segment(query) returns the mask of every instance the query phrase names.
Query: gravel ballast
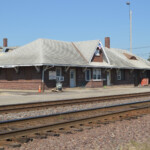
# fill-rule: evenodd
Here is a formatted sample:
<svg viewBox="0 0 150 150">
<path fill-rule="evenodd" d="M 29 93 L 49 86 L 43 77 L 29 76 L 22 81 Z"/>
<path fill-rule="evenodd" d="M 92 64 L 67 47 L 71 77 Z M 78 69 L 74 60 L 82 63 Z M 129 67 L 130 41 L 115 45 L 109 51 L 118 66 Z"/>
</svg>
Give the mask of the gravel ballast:
<svg viewBox="0 0 150 150">
<path fill-rule="evenodd" d="M 98 107 L 114 105 L 119 104 L 129 103 L 132 102 L 148 100 L 150 99 L 150 97 L 146 97 L 144 98 L 137 98 L 125 100 L 119 100 L 107 102 L 96 102 L 89 104 L 84 104 L 68 106 L 61 107 L 63 106 L 54 107 L 46 109 L 37 110 L 33 111 L 28 111 L 16 113 L 9 113 L 8 111 L 8 114 L 1 114 L 0 117 L 0 121 L 2 121 L 16 119 L 31 117 L 42 115 L 45 115 L 59 113 L 69 111 L 79 110 L 82 109 Z"/>
<path fill-rule="evenodd" d="M 82 132 L 78 132 L 71 134 L 60 134 L 60 136 L 59 137 L 49 136 L 45 139 L 35 139 L 31 142 L 24 144 L 19 148 L 15 148 L 15 150 L 120 150 L 124 150 L 120 147 L 127 145 L 126 144 L 134 141 L 137 142 L 141 143 L 146 142 L 150 142 L 150 116 L 149 114 L 142 117 L 138 117 L 138 119 L 137 119 L 118 121 L 117 122 L 104 125 L 100 125 L 99 127 L 94 127 L 91 129 L 84 129 L 84 126 Z M 5 148 L 9 150 L 12 148 Z"/>
</svg>

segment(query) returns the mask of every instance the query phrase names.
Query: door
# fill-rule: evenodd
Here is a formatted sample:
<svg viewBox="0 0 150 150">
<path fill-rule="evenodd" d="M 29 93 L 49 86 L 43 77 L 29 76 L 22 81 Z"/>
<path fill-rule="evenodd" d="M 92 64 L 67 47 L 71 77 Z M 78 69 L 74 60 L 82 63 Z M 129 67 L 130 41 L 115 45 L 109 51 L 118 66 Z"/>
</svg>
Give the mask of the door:
<svg viewBox="0 0 150 150">
<path fill-rule="evenodd" d="M 75 69 L 70 69 L 70 87 L 75 87 L 76 85 L 76 74 Z"/>
<path fill-rule="evenodd" d="M 109 71 L 111 70 L 107 71 L 107 86 L 110 86 L 111 84 L 111 71 Z"/>
</svg>

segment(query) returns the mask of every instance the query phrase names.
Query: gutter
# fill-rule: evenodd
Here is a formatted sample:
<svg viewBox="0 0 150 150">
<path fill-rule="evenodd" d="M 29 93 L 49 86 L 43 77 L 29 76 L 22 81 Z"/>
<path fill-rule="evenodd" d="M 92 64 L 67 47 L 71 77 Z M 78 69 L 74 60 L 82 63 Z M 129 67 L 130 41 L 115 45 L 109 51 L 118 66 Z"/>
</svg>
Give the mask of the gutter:
<svg viewBox="0 0 150 150">
<path fill-rule="evenodd" d="M 8 68 L 23 67 L 29 67 L 34 66 L 32 67 L 39 66 L 50 66 L 55 67 L 53 66 L 58 66 L 67 67 L 65 66 L 72 67 L 80 67 L 95 68 L 107 68 L 122 69 L 135 69 L 144 70 L 142 69 L 150 70 L 150 66 L 149 68 L 144 68 L 130 67 L 119 67 L 111 65 L 109 66 L 104 66 L 90 65 L 91 64 L 87 65 L 89 64 L 85 65 L 77 65 L 63 64 L 65 65 L 59 64 L 52 64 L 44 63 L 46 64 L 42 63 L 44 64 L 40 64 L 26 65 L 9 65 L 1 66 L 0 64 L 0 68 Z"/>
</svg>

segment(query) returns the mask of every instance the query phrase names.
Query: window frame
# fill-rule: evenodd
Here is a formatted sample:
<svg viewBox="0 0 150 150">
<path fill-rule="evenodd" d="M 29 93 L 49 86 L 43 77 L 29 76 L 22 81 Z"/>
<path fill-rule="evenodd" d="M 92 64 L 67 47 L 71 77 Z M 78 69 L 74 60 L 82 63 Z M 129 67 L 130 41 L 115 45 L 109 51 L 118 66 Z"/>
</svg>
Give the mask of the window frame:
<svg viewBox="0 0 150 150">
<path fill-rule="evenodd" d="M 56 73 L 56 77 L 57 77 L 61 77 L 62 75 L 62 68 L 60 67 L 56 67 L 56 71 L 55 69 Z M 60 75 L 58 76 L 57 75 L 57 70 L 60 70 Z"/>
<path fill-rule="evenodd" d="M 97 68 L 94 68 L 93 71 L 93 76 L 92 77 L 93 81 L 102 81 L 102 78 L 101 69 Z M 94 79 L 94 75 L 95 76 L 96 75 L 96 79 Z M 98 79 L 98 76 L 100 75 L 100 79 Z M 95 75 L 94 74 L 94 70 L 96 73 Z M 99 71 L 100 73 L 99 75 L 98 73 Z"/>
<path fill-rule="evenodd" d="M 85 72 L 85 81 L 89 81 L 91 80 L 91 69 L 87 69 Z M 87 78 L 87 71 L 89 71 L 89 80 Z"/>
<path fill-rule="evenodd" d="M 95 56 L 100 56 L 100 50 L 98 49 L 96 49 L 95 54 Z"/>
<path fill-rule="evenodd" d="M 121 74 L 121 70 L 119 70 L 121 69 L 117 70 L 117 80 L 120 81 L 122 77 Z"/>
</svg>

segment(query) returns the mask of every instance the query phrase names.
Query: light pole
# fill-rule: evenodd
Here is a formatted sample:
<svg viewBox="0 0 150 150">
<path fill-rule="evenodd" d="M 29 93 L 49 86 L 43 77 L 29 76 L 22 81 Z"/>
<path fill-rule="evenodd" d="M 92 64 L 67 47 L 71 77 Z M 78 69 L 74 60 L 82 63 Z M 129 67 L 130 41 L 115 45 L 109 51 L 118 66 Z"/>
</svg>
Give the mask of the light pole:
<svg viewBox="0 0 150 150">
<path fill-rule="evenodd" d="M 132 54 L 132 10 L 130 8 L 130 2 L 126 2 L 126 3 L 129 7 L 129 12 L 130 26 L 130 51 Z"/>
</svg>

